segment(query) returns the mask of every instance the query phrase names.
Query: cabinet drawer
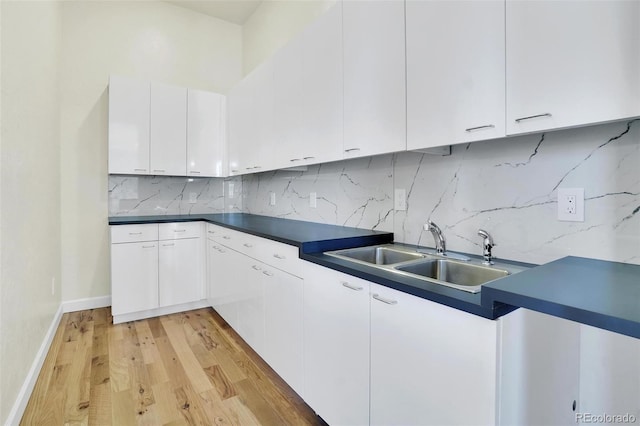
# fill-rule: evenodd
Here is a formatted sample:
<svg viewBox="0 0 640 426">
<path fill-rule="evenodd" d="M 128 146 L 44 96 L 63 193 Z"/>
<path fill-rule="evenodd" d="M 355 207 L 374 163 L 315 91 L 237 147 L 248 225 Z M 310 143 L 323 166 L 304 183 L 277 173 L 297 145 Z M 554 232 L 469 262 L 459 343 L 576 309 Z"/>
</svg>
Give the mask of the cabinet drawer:
<svg viewBox="0 0 640 426">
<path fill-rule="evenodd" d="M 188 238 L 197 238 L 202 236 L 202 222 L 176 222 L 174 223 L 163 223 L 159 224 L 159 240 L 179 239 Z"/>
<path fill-rule="evenodd" d="M 256 258 L 262 262 L 284 271 L 296 276 L 302 277 L 302 262 L 299 256 L 299 250 L 297 247 L 271 240 L 258 237 L 256 237 Z"/>
<path fill-rule="evenodd" d="M 158 241 L 158 224 L 138 224 L 134 225 L 114 225 L 110 226 L 111 236 L 111 243 L 127 243 L 131 242 L 154 241 Z"/>
</svg>

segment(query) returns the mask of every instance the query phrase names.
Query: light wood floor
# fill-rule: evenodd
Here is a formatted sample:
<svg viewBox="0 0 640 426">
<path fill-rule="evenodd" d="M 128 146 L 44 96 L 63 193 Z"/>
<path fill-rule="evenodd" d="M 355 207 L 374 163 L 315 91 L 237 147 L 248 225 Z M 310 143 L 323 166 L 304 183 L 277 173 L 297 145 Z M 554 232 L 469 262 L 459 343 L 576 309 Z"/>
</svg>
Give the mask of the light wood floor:
<svg viewBox="0 0 640 426">
<path fill-rule="evenodd" d="M 113 325 L 109 308 L 64 314 L 21 422 L 25 425 L 53 425 L 76 424 L 105 425 L 181 425 L 186 424 L 209 425 L 318 425 L 323 423 L 303 401 L 246 344 L 214 310 L 203 309 L 117 325 Z"/>
</svg>

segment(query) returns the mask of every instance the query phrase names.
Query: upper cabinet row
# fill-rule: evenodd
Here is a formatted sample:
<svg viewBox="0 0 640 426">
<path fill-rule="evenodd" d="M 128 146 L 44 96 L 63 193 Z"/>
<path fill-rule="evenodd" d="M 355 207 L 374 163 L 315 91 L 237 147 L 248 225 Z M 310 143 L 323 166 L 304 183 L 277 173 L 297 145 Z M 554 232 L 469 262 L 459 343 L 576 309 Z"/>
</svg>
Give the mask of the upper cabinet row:
<svg viewBox="0 0 640 426">
<path fill-rule="evenodd" d="M 230 174 L 241 174 L 384 153 L 427 148 L 618 120 L 640 115 L 640 2 L 623 1 L 589 2 L 525 1 L 520 0 L 454 1 L 346 1 L 337 4 L 238 85 L 229 95 L 229 132 Z"/>
<path fill-rule="evenodd" d="M 225 97 L 215 93 L 150 83 L 118 76 L 111 76 L 109 86 L 109 174 L 169 175 L 174 176 L 223 176 L 227 175 L 225 158 L 226 134 Z"/>
</svg>

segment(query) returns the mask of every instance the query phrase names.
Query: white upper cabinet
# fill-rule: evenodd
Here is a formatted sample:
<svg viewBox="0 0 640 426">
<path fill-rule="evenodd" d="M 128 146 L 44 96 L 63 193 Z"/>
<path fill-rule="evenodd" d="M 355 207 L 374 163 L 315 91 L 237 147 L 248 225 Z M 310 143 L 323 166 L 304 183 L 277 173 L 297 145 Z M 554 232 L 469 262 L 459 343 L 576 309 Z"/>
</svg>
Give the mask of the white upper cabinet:
<svg viewBox="0 0 640 426">
<path fill-rule="evenodd" d="M 108 169 L 110 174 L 149 174 L 149 123 L 150 105 L 149 101 L 150 83 L 112 75 L 109 82 L 109 118 L 108 130 L 109 158 Z"/>
<path fill-rule="evenodd" d="M 504 1 L 489 0 L 483 1 L 441 1 L 409 0 L 406 4 L 407 94 L 407 149 L 411 150 L 501 137 L 505 136 L 505 37 L 504 22 L 505 8 Z"/>
<path fill-rule="evenodd" d="M 640 115 L 640 2 L 611 0 L 607 1 L 524 1 L 506 0 L 506 6 L 507 134 L 516 134 L 602 122 Z"/>
<path fill-rule="evenodd" d="M 343 3 L 344 116 L 344 157 L 349 158 L 401 151 L 406 150 L 405 47 L 405 26 L 404 1 L 397 0 L 387 1 L 347 1 Z"/>
<path fill-rule="evenodd" d="M 187 106 L 187 89 L 183 88 L 156 84 L 151 84 L 150 123 L 150 135 L 151 141 L 150 158 L 151 174 L 162 175 L 186 176 L 186 136 Z"/>
<path fill-rule="evenodd" d="M 187 99 L 187 176 L 223 177 L 227 175 L 227 164 L 225 160 L 226 148 L 226 96 L 211 92 L 189 89 Z"/>
</svg>

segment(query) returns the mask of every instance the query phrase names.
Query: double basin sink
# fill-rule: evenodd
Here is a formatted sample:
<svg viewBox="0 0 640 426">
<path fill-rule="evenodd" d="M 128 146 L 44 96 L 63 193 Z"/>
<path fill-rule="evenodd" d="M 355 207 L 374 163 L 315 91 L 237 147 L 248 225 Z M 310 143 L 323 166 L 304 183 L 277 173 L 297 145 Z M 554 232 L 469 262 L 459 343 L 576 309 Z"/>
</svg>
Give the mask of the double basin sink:
<svg viewBox="0 0 640 426">
<path fill-rule="evenodd" d="M 523 270 L 528 268 L 508 264 L 498 263 L 490 265 L 485 265 L 479 260 L 471 259 L 464 256 L 443 255 L 434 253 L 420 252 L 410 248 L 391 244 L 382 245 L 332 251 L 324 254 L 348 261 L 390 271 L 397 274 L 451 287 L 473 293 L 481 292 L 481 285 L 489 282 Z"/>
</svg>

